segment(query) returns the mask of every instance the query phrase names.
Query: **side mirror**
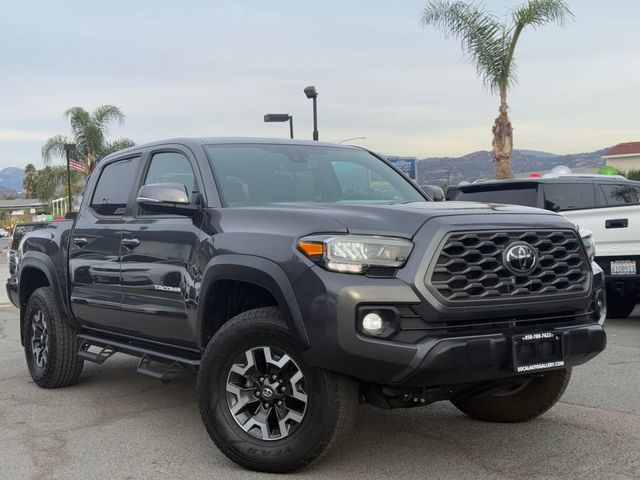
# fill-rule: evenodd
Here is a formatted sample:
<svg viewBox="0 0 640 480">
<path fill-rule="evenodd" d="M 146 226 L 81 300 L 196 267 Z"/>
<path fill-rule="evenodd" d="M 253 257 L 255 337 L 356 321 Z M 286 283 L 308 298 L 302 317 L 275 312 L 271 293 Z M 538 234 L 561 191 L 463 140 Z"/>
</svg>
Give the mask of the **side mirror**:
<svg viewBox="0 0 640 480">
<path fill-rule="evenodd" d="M 199 209 L 198 205 L 191 204 L 185 186 L 179 183 L 159 183 L 145 185 L 141 187 L 138 193 L 136 201 L 147 210 L 160 213 L 173 214 L 191 216 L 195 214 Z"/>
<path fill-rule="evenodd" d="M 445 195 L 444 190 L 440 187 L 436 185 L 420 185 L 420 187 L 424 193 L 425 193 L 434 201 L 445 201 Z"/>
</svg>

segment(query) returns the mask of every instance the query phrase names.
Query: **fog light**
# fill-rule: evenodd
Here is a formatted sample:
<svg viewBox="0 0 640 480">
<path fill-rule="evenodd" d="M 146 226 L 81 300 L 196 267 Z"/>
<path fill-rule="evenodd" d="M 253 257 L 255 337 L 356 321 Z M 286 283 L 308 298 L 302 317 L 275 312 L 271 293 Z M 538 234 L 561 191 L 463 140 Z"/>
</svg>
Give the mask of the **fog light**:
<svg viewBox="0 0 640 480">
<path fill-rule="evenodd" d="M 368 313 L 363 317 L 362 322 L 362 328 L 365 333 L 371 335 L 376 335 L 382 332 L 384 326 L 384 322 L 382 317 L 377 313 Z"/>
<path fill-rule="evenodd" d="M 597 295 L 597 296 L 594 303 L 595 314 L 596 318 L 600 318 L 606 310 L 606 305 L 603 293 L 601 290 Z"/>
</svg>

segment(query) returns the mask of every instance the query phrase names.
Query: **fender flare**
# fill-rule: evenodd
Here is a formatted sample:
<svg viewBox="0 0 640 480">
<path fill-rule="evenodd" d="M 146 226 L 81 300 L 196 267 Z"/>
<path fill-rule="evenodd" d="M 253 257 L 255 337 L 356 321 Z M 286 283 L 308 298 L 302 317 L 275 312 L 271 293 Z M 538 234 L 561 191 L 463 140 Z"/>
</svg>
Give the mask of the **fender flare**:
<svg viewBox="0 0 640 480">
<path fill-rule="evenodd" d="M 45 253 L 33 251 L 26 251 L 20 260 L 18 288 L 19 301 L 21 308 L 26 305 L 27 299 L 23 298 L 24 287 L 23 282 L 23 274 L 26 269 L 34 269 L 42 272 L 46 277 L 51 288 L 52 288 L 57 307 L 62 314 L 63 320 L 75 327 L 78 326 L 70 312 L 68 303 L 64 301 L 62 287 L 57 270 L 50 256 L 46 255 Z"/>
<path fill-rule="evenodd" d="M 213 258 L 207 263 L 201 284 L 198 301 L 199 306 L 197 322 L 198 342 L 200 348 L 205 348 L 203 335 L 205 320 L 205 303 L 204 299 L 209 293 L 212 286 L 219 280 L 232 280 L 245 282 L 259 286 L 270 292 L 277 302 L 294 337 L 294 342 L 302 349 L 307 349 L 310 345 L 307 333 L 297 301 L 291 284 L 286 274 L 278 264 L 265 258 L 250 255 L 224 254 Z"/>
</svg>

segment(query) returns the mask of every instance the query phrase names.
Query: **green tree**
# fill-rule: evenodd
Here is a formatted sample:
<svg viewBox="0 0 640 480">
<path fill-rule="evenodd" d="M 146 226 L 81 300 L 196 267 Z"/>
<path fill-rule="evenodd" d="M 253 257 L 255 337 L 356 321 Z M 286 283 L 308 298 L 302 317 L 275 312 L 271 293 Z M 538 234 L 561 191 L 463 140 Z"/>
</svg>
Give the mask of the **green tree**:
<svg viewBox="0 0 640 480">
<path fill-rule="evenodd" d="M 31 199 L 35 197 L 35 180 L 37 175 L 37 171 L 35 166 L 31 163 L 26 165 L 24 172 L 25 176 L 23 182 L 23 187 L 25 191 L 25 196 L 27 199 Z"/>
<path fill-rule="evenodd" d="M 45 165 L 50 165 L 53 157 L 65 158 L 64 145 L 70 143 L 76 144 L 77 157 L 86 164 L 90 174 L 99 160 L 111 153 L 135 145 L 133 141 L 127 138 L 119 138 L 112 141 L 108 141 L 110 134 L 110 126 L 114 123 L 123 124 L 125 116 L 118 107 L 111 105 L 103 105 L 96 108 L 93 112 L 89 112 L 82 107 L 76 106 L 69 109 L 65 112 L 65 117 L 69 119 L 71 127 L 71 135 L 56 135 L 48 139 L 42 149 L 42 155 Z"/>
<path fill-rule="evenodd" d="M 493 14 L 483 10 L 483 4 L 431 0 L 422 13 L 422 26 L 433 26 L 447 37 L 453 37 L 460 40 L 463 52 L 476 67 L 477 74 L 491 92 L 499 94 L 500 101 L 499 112 L 493 127 L 493 151 L 497 178 L 511 178 L 511 156 L 513 148 L 513 134 L 511 122 L 509 118 L 507 97 L 510 89 L 516 82 L 515 48 L 523 30 L 527 27 L 537 28 L 550 23 L 564 25 L 573 15 L 564 0 L 531 0 L 512 10 L 509 16 L 512 21 L 508 24 Z"/>
<path fill-rule="evenodd" d="M 49 166 L 38 171 L 35 180 L 35 191 L 37 198 L 43 201 L 48 202 L 52 200 L 56 197 L 56 191 L 61 182 L 62 170 L 66 175 L 66 168 L 59 166 L 53 167 Z"/>
<path fill-rule="evenodd" d="M 67 179 L 67 173 L 66 166 L 59 165 L 57 166 L 48 166 L 38 171 L 35 177 L 34 186 L 35 193 L 38 199 L 48 202 L 59 196 L 68 196 Z M 84 180 L 85 176 L 81 173 L 76 171 L 71 171 L 71 190 L 73 195 L 82 193 L 84 186 Z"/>
</svg>

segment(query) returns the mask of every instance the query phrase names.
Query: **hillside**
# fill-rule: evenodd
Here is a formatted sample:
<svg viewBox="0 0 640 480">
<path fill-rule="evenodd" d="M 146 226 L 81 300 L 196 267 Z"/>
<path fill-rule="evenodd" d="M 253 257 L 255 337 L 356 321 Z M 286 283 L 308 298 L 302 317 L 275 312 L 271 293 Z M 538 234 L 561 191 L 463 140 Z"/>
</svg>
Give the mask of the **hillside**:
<svg viewBox="0 0 640 480">
<path fill-rule="evenodd" d="M 451 184 L 456 184 L 463 180 L 471 181 L 481 178 L 494 178 L 494 168 L 492 151 L 478 151 L 459 157 L 448 157 L 428 158 L 419 160 L 418 167 L 419 183 L 443 185 L 449 177 Z M 537 171 L 547 171 L 557 165 L 565 165 L 573 169 L 599 168 L 604 165 L 601 157 L 607 147 L 598 151 L 565 155 L 557 155 L 552 153 L 527 150 L 514 150 L 512 158 L 512 166 L 514 174 L 524 174 Z"/>
<path fill-rule="evenodd" d="M 9 195 L 15 195 L 19 192 L 23 191 L 24 170 L 16 167 L 8 167 L 0 170 L 0 198 Z"/>
</svg>

